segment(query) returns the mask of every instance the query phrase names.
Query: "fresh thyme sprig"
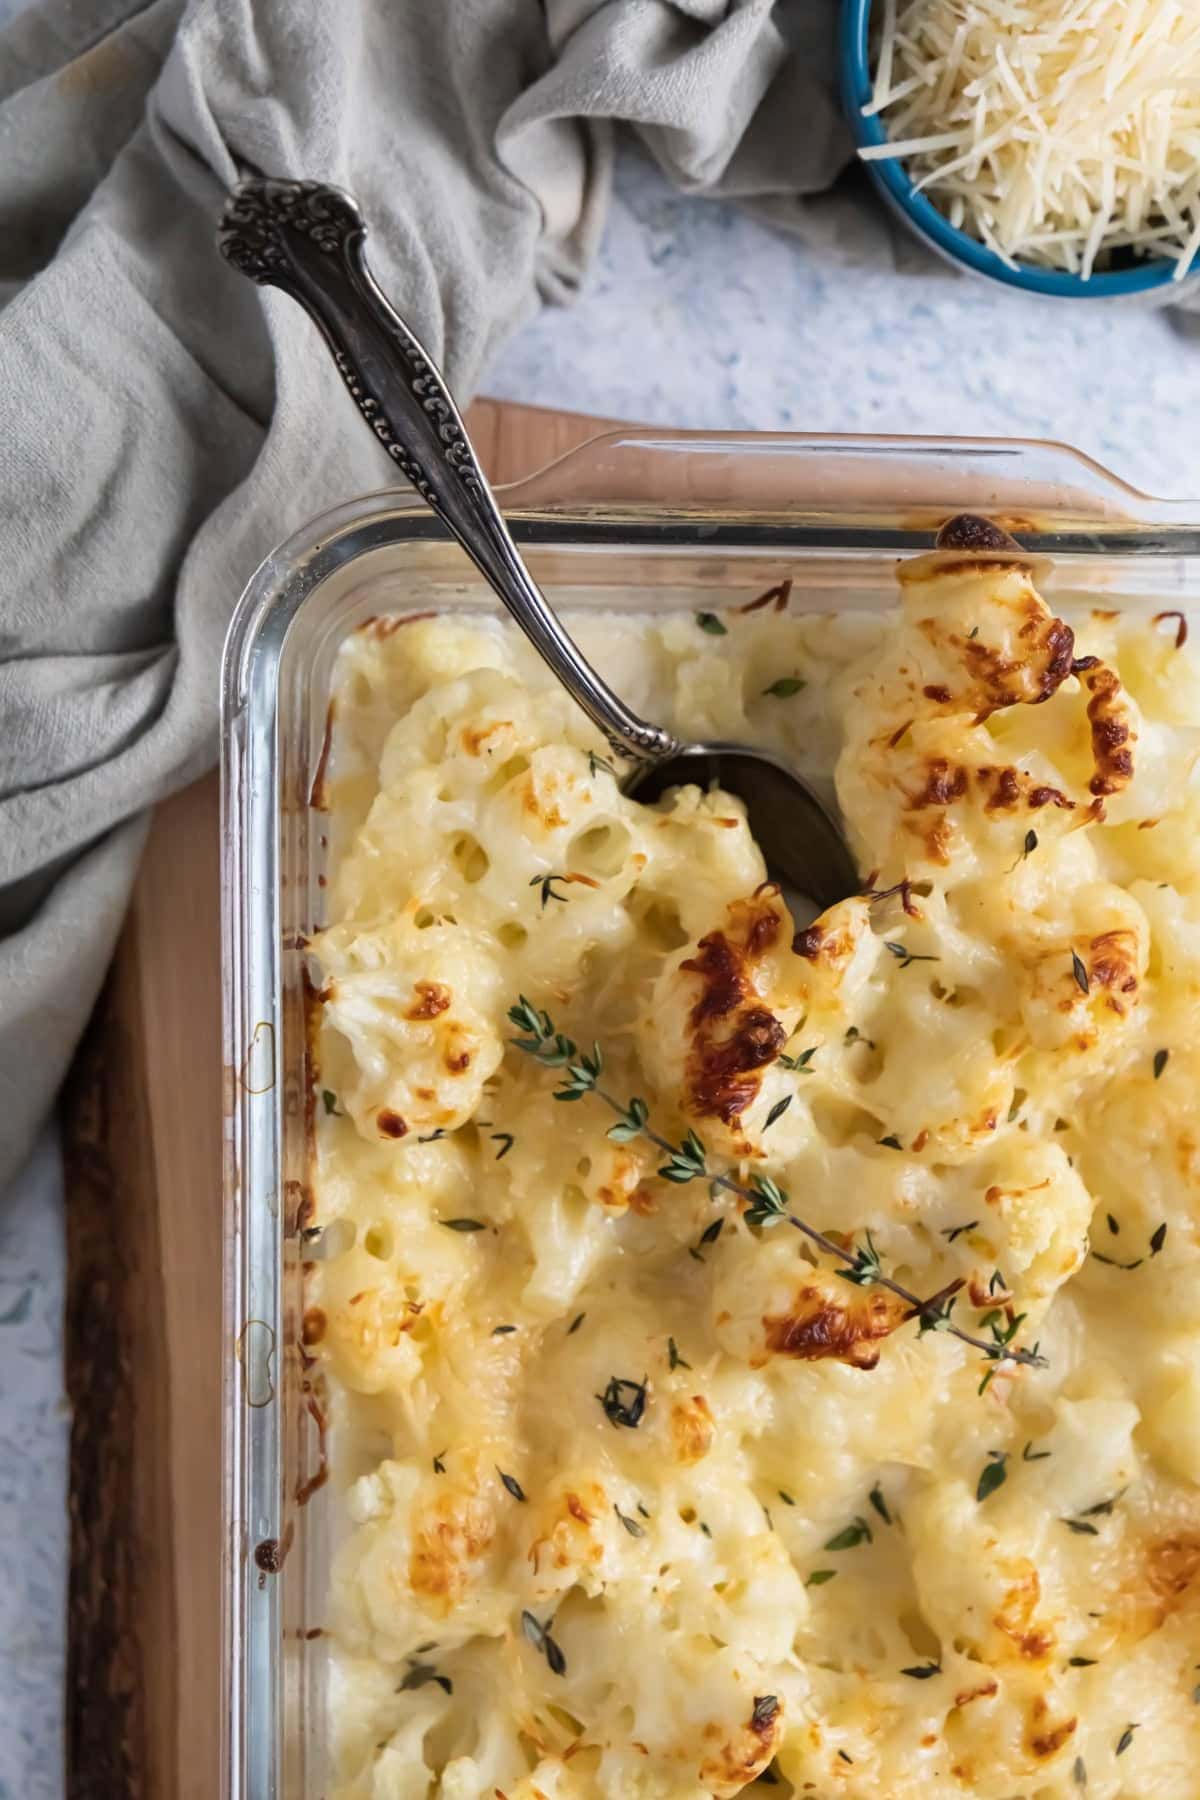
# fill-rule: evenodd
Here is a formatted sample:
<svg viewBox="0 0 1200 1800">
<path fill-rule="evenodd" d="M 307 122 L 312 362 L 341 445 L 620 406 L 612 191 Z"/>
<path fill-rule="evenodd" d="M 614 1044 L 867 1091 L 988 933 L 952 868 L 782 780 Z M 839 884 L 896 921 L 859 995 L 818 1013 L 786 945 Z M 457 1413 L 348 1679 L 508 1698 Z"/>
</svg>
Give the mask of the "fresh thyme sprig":
<svg viewBox="0 0 1200 1800">
<path fill-rule="evenodd" d="M 925 1300 L 885 1274 L 878 1252 L 868 1232 L 865 1246 L 851 1250 L 793 1214 L 788 1196 L 770 1177 L 754 1173 L 745 1184 L 726 1172 L 708 1167 L 706 1146 L 690 1128 L 681 1143 L 673 1143 L 650 1126 L 647 1103 L 637 1096 L 624 1104 L 601 1085 L 605 1058 L 598 1042 L 582 1056 L 573 1039 L 558 1031 L 549 1015 L 522 995 L 507 1015 L 520 1034 L 511 1042 L 544 1067 L 565 1071 L 553 1098 L 573 1102 L 591 1092 L 617 1115 L 617 1121 L 607 1135 L 619 1143 L 641 1135 L 668 1158 L 657 1174 L 679 1185 L 701 1177 L 709 1182 L 714 1199 L 720 1189 L 748 1202 L 745 1221 L 765 1230 L 786 1222 L 843 1266 L 835 1273 L 856 1286 L 883 1286 L 909 1306 L 908 1318 L 920 1321 L 920 1332 L 944 1331 L 981 1352 L 991 1365 L 1010 1363 L 1043 1368 L 1047 1361 L 1039 1352 L 1012 1345 L 1015 1328 L 993 1332 L 990 1340 L 966 1330 L 951 1318 L 951 1301 L 965 1283 L 959 1279 Z"/>
</svg>

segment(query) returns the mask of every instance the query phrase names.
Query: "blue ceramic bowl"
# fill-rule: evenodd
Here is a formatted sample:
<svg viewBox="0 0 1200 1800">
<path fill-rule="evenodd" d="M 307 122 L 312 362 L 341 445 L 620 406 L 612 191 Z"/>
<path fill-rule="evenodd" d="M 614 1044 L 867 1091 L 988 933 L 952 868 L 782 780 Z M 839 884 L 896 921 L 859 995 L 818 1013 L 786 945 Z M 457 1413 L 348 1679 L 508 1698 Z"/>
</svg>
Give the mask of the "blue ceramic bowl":
<svg viewBox="0 0 1200 1800">
<path fill-rule="evenodd" d="M 1144 296 L 1172 286 L 1175 263 L 1167 258 L 1146 259 L 1121 270 L 1095 273 L 1088 279 L 1035 265 L 1011 267 L 986 246 L 957 228 L 922 194 L 916 193 L 902 159 L 871 160 L 864 165 L 883 197 L 921 241 L 950 261 L 980 275 L 1028 292 L 1062 298 L 1098 300 Z M 886 143 L 888 135 L 880 115 L 864 117 L 862 109 L 873 98 L 869 53 L 869 30 L 872 0 L 842 0 L 840 58 L 842 99 L 857 145 L 865 147 Z"/>
</svg>

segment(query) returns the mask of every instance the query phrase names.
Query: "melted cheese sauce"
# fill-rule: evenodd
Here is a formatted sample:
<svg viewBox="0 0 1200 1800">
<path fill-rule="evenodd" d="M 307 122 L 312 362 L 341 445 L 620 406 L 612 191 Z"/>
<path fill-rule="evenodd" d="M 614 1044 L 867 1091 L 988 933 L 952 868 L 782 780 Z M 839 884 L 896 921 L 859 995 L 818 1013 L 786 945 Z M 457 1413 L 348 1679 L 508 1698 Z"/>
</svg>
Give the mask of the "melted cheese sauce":
<svg viewBox="0 0 1200 1800">
<path fill-rule="evenodd" d="M 1200 794 L 1200 664 L 1173 626 L 1098 614 L 1056 621 L 1019 567 L 941 558 L 907 566 L 896 616 L 723 615 L 723 637 L 685 616 L 574 620 L 583 647 L 636 706 L 689 734 L 769 743 L 835 790 L 873 890 L 796 931 L 733 799 L 686 789 L 653 810 L 621 797 L 594 733 L 509 628 L 455 618 L 365 627 L 341 653 L 331 771 L 335 866 L 328 925 L 312 946 L 321 992 L 314 1216 L 329 1232 L 311 1281 L 304 1337 L 328 1384 L 347 1528 L 330 1592 L 336 1800 L 693 1800 L 760 1790 L 853 1800 L 1193 1800 L 1200 1791 Z M 643 1137 L 613 1141 L 614 1115 L 597 1096 L 556 1103 L 561 1075 L 514 1049 L 507 1010 L 523 995 L 581 1044 L 603 1046 L 607 1091 L 646 1100 L 650 1125 L 673 1144 L 694 1129 L 712 1166 L 773 1177 L 803 1219 L 857 1249 L 868 1231 L 887 1271 L 925 1297 L 961 1280 L 953 1318 L 987 1340 L 1021 1314 L 1013 1342 L 1041 1346 L 1046 1368 L 996 1364 L 945 1332 L 922 1335 L 886 1290 L 849 1285 L 792 1230 L 753 1227 L 732 1196 L 660 1176 L 666 1157 Z"/>
</svg>

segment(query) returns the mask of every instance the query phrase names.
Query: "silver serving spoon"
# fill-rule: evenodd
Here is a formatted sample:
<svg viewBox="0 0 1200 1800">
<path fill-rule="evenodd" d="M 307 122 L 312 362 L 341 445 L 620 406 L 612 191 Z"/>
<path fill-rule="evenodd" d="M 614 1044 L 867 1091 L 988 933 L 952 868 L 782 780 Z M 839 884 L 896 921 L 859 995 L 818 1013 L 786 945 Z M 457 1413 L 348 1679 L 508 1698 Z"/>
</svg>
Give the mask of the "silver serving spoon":
<svg viewBox="0 0 1200 1800">
<path fill-rule="evenodd" d="M 219 239 L 222 254 L 237 270 L 258 282 L 282 288 L 307 310 L 323 334 L 351 395 L 392 460 L 466 551 L 543 659 L 618 754 L 633 765 L 622 777 L 623 790 L 646 802 L 683 783 L 714 784 L 739 797 L 770 873 L 789 893 L 807 896 L 822 909 L 860 890 L 861 880 L 839 827 L 809 785 L 789 765 L 765 750 L 728 743 L 688 744 L 634 714 L 586 662 L 541 594 L 511 536 L 446 384 L 422 346 L 379 289 L 362 255 L 367 226 L 356 202 L 342 190 L 324 184 L 255 178 L 240 183 L 224 210 Z"/>
</svg>

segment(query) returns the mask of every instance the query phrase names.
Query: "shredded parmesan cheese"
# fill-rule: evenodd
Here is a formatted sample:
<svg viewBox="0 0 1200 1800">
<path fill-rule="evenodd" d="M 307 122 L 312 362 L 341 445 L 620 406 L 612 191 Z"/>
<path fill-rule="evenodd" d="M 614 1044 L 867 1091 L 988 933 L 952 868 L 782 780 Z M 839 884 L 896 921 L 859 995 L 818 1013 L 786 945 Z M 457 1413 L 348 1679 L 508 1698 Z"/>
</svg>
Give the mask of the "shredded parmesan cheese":
<svg viewBox="0 0 1200 1800">
<path fill-rule="evenodd" d="M 953 223 L 993 249 L 1010 265 L 1020 260 L 1081 275 L 1112 266 L 1114 252 L 1174 259 L 1176 280 L 1183 280 L 1200 251 L 1200 8 L 1191 0 L 910 0 L 898 7 L 890 0 L 881 14 L 873 96 L 863 115 L 885 114 L 889 142 L 859 151 L 864 160 L 905 158 L 917 191 L 924 192 Z"/>
</svg>

